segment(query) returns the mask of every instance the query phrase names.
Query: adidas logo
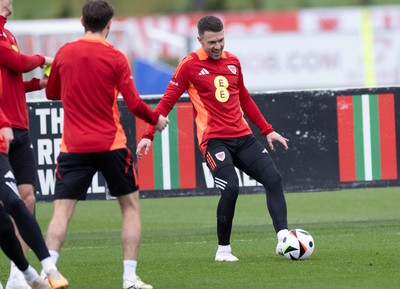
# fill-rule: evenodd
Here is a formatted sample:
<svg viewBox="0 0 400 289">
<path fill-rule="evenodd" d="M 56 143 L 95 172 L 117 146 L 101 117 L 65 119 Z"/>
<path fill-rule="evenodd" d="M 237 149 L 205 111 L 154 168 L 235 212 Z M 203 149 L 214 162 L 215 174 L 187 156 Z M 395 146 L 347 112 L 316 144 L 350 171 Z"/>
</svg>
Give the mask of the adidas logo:
<svg viewBox="0 0 400 289">
<path fill-rule="evenodd" d="M 198 75 L 206 75 L 210 73 L 204 68 L 202 68 L 202 69 L 199 73 Z"/>
<path fill-rule="evenodd" d="M 12 171 L 8 171 L 4 176 L 5 179 L 14 179 L 14 175 L 13 175 Z"/>
<path fill-rule="evenodd" d="M 8 171 L 4 176 L 4 179 L 6 179 L 5 184 L 11 188 L 15 194 L 16 194 L 20 197 L 17 186 L 14 179 L 14 175 L 13 175 L 12 171 Z"/>
</svg>

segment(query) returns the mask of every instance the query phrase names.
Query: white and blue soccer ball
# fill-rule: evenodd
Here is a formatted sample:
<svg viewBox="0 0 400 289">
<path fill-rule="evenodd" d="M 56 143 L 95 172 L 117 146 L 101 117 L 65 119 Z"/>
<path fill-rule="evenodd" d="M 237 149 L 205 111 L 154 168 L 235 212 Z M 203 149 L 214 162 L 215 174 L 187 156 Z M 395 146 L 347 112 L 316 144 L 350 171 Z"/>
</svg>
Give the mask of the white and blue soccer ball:
<svg viewBox="0 0 400 289">
<path fill-rule="evenodd" d="M 314 240 L 310 233 L 302 229 L 291 229 L 288 233 L 282 240 L 283 244 L 283 255 L 287 258 L 291 260 L 304 260 L 309 258 L 313 254 L 315 246 Z"/>
</svg>

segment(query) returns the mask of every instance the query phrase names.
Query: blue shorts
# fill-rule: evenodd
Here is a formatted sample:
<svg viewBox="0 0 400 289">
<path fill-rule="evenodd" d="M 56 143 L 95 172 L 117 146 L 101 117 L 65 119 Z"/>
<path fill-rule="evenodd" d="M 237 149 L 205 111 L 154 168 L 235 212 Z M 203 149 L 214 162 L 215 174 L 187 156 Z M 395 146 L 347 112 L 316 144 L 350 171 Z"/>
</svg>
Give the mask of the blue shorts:
<svg viewBox="0 0 400 289">
<path fill-rule="evenodd" d="M 55 199 L 68 199 L 85 200 L 86 198 L 88 189 L 96 172 L 101 172 L 105 179 L 110 191 L 110 195 L 116 197 L 128 194 L 139 190 L 136 171 L 130 150 L 126 148 L 110 151 L 90 153 L 60 153 L 57 159 L 55 193 Z"/>
</svg>

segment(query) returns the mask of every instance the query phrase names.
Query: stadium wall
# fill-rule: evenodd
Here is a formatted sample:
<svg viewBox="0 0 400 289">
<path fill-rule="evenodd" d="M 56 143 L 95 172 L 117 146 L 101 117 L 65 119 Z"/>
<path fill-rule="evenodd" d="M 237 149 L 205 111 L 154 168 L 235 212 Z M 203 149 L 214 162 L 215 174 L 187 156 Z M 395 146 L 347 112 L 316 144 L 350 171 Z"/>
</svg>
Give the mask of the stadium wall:
<svg viewBox="0 0 400 289">
<path fill-rule="evenodd" d="M 333 89 L 321 90 L 269 92 L 251 94 L 264 115 L 277 131 L 289 139 L 289 150 L 285 151 L 278 143 L 271 155 L 284 178 L 284 188 L 286 192 L 347 189 L 351 188 L 399 186 L 399 160 L 400 110 L 400 87 L 377 87 L 375 88 Z M 141 196 L 146 198 L 219 194 L 197 147 L 197 143 L 191 103 L 187 97 L 182 97 L 169 116 L 170 124 L 167 130 L 157 133 L 150 154 L 138 163 Z M 63 111 L 60 102 L 29 102 L 31 134 L 38 162 L 37 201 L 48 201 L 53 199 L 54 189 L 54 171 L 61 138 Z M 142 121 L 133 117 L 121 99 L 119 103 L 122 123 L 126 132 L 130 149 L 134 152 L 136 143 L 146 126 Z M 108 198 L 107 187 L 101 175 L 95 175 L 87 199 L 101 199 Z M 257 182 L 241 172 L 237 171 L 242 193 L 259 193 L 264 190 Z M 159 95 L 145 99 L 149 106 L 154 108 L 159 99 Z M 257 137 L 267 146 L 265 138 L 252 126 Z"/>
</svg>

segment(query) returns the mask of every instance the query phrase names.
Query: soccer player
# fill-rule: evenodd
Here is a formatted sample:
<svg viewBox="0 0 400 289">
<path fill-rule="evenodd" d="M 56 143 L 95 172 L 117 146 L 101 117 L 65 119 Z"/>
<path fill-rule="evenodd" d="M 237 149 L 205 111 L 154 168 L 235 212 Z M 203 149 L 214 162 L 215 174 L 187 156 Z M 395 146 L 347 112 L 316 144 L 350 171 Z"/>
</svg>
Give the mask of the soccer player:
<svg viewBox="0 0 400 289">
<path fill-rule="evenodd" d="M 2 88 L 0 92 L 1 96 L 1 106 L 13 129 L 14 139 L 10 146 L 9 155 L 9 161 L 14 172 L 17 183 L 19 193 L 30 212 L 33 213 L 35 205 L 34 187 L 37 173 L 34 153 L 29 133 L 28 113 L 25 92 L 42 89 L 46 83 L 46 79 L 34 79 L 24 82 L 22 73 L 31 71 L 36 68 L 47 64 L 51 64 L 52 58 L 39 55 L 28 56 L 20 53 L 16 40 L 12 33 L 4 27 L 8 18 L 13 12 L 12 0 L 0 0 L 0 84 Z M 23 276 L 14 264 L 11 264 L 10 276 L 5 289 L 30 289 Z M 22 242 L 24 253 L 29 248 Z"/>
<path fill-rule="evenodd" d="M 223 24 L 220 19 L 214 16 L 205 16 L 199 20 L 197 25 L 198 31 L 198 40 L 201 44 L 201 48 L 187 55 L 177 67 L 165 93 L 154 111 L 164 115 L 168 114 L 183 93 L 187 91 L 194 107 L 199 147 L 214 178 L 214 182 L 219 189 L 221 194 L 217 209 L 217 224 L 218 246 L 215 261 L 235 261 L 239 259 L 231 253 L 230 239 L 236 202 L 239 192 L 239 184 L 235 166 L 265 186 L 268 208 L 278 239 L 276 254 L 282 254 L 281 240 L 287 232 L 287 208 L 282 186 L 281 176 L 267 150 L 261 143 L 257 141 L 244 117 L 243 113 L 258 127 L 265 136 L 271 150 L 275 149 L 272 142 L 277 141 L 286 149 L 288 140 L 276 132 L 270 124 L 266 121 L 245 87 L 243 79 L 241 64 L 236 56 L 224 50 L 224 35 Z M 154 136 L 155 130 L 149 126 L 137 148 L 137 155 L 140 160 L 143 156 L 141 150 L 147 154 Z"/>
<path fill-rule="evenodd" d="M 0 107 L 0 246 L 3 251 L 13 262 L 23 275 L 25 282 L 29 288 L 38 289 L 67 288 L 68 282 L 58 271 L 51 259 L 40 228 L 33 215 L 27 208 L 19 196 L 12 170 L 7 155 L 13 135 L 10 123 L 3 112 Z M 25 256 L 20 242 L 16 234 L 10 215 L 13 217 L 23 239 L 34 252 L 41 263 L 44 272 L 47 276 L 49 283 L 40 278 L 36 270 L 30 266 Z M 0 289 L 2 287 L 0 282 Z"/>
<path fill-rule="evenodd" d="M 78 201 L 85 199 L 93 176 L 97 171 L 101 171 L 107 182 L 111 195 L 117 197 L 122 215 L 122 245 L 124 262 L 123 289 L 149 289 L 153 287 L 145 283 L 137 276 L 136 269 L 141 237 L 138 184 L 131 151 L 127 148 L 126 137 L 120 122 L 117 101 L 118 94 L 121 93 L 128 108 L 132 113 L 161 131 L 168 124 L 168 120 L 158 113 L 152 112 L 140 97 L 134 84 L 131 68 L 126 56 L 106 41 L 114 13 L 113 7 L 105 0 L 89 0 L 83 4 L 81 21 L 86 34 L 78 40 L 67 44 L 60 48 L 55 57 L 46 88 L 47 98 L 53 100 L 61 99 L 64 110 L 64 123 L 61 148 L 57 161 L 54 210 L 46 235 L 46 241 L 53 259 L 57 261 L 62 246 L 66 238 L 68 225 Z"/>
</svg>

